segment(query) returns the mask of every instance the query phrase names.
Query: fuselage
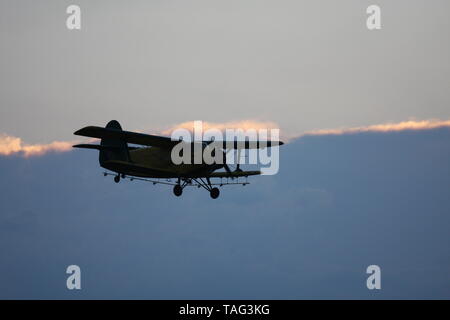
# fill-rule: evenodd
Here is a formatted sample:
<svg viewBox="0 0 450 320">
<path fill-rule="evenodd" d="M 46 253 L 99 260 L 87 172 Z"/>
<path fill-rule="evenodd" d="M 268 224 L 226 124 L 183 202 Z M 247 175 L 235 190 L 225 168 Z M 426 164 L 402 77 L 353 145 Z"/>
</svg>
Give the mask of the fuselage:
<svg viewBox="0 0 450 320">
<path fill-rule="evenodd" d="M 125 170 L 117 168 L 114 164 L 104 163 L 100 163 L 101 166 L 105 168 L 125 175 L 150 178 L 167 178 L 190 177 L 195 177 L 206 176 L 218 169 L 224 166 L 220 164 L 214 164 L 210 165 L 206 164 L 174 164 L 171 159 L 171 150 L 155 147 L 147 147 L 129 150 L 129 163 L 136 165 L 136 167 Z M 144 167 L 147 169 L 140 169 L 140 167 Z M 152 169 L 151 173 L 147 172 Z"/>
</svg>

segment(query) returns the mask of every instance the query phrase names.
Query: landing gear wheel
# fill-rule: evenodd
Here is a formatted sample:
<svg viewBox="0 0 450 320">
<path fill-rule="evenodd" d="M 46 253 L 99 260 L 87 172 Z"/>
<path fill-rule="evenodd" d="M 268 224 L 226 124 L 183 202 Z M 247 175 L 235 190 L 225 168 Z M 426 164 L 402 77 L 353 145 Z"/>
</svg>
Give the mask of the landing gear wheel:
<svg viewBox="0 0 450 320">
<path fill-rule="evenodd" d="M 114 177 L 114 181 L 117 183 L 121 182 L 120 181 L 120 176 L 118 175 Z"/>
<path fill-rule="evenodd" d="M 183 188 L 179 185 L 178 184 L 174 186 L 173 191 L 174 195 L 178 197 L 182 195 Z"/>
<path fill-rule="evenodd" d="M 126 175 L 125 174 L 121 174 L 121 178 L 124 179 L 126 178 Z"/>
<path fill-rule="evenodd" d="M 214 189 L 213 187 L 210 191 L 210 194 L 211 198 L 215 199 L 219 197 L 220 192 L 218 188 L 216 186 Z"/>
</svg>

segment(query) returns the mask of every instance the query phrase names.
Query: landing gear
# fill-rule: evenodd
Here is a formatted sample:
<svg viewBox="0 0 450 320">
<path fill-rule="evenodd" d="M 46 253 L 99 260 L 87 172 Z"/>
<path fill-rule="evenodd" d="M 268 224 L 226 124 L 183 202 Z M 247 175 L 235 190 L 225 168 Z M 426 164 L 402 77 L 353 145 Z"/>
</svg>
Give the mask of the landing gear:
<svg viewBox="0 0 450 320">
<path fill-rule="evenodd" d="M 183 189 L 179 184 L 176 184 L 173 189 L 173 191 L 174 195 L 178 197 L 182 195 Z"/>
<path fill-rule="evenodd" d="M 211 181 L 210 181 L 209 177 L 207 177 L 205 182 L 202 178 L 192 178 L 197 184 L 198 188 L 202 187 L 203 188 L 209 192 L 212 199 L 215 199 L 219 197 L 220 192 L 218 188 L 216 187 L 212 187 Z"/>
<path fill-rule="evenodd" d="M 114 182 L 119 183 L 120 181 L 120 175 L 116 175 L 114 178 Z"/>
<path fill-rule="evenodd" d="M 216 187 L 212 188 L 210 191 L 210 195 L 212 199 L 215 199 L 219 197 L 220 192 L 218 188 Z"/>
</svg>

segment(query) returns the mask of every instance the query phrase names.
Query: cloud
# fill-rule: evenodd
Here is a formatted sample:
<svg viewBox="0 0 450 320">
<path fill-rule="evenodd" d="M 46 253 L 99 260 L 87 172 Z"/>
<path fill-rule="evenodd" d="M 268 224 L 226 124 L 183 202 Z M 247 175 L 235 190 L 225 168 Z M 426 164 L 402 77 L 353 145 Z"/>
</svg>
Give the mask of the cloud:
<svg viewBox="0 0 450 320">
<path fill-rule="evenodd" d="M 374 298 L 430 299 L 450 299 L 447 282 L 443 284 L 441 275 L 449 270 L 450 260 L 448 253 L 450 200 L 448 196 L 450 148 L 446 143 L 450 138 L 450 130 L 440 130 L 438 134 L 425 134 L 415 137 L 399 134 L 376 134 L 348 140 L 345 136 L 325 136 L 297 141 L 284 150 L 283 169 L 275 176 L 250 178 L 250 186 L 223 187 L 219 199 L 212 201 L 204 190 L 187 189 L 181 198 L 174 197 L 169 187 L 123 181 L 119 186 L 109 179 L 105 181 L 94 172 L 82 174 L 86 166 L 85 152 L 74 152 L 67 157 L 57 157 L 49 162 L 18 159 L 2 162 L 0 217 L 0 276 L 2 299 L 74 299 L 73 292 L 61 289 L 61 279 L 66 266 L 73 263 L 86 267 L 91 281 L 95 278 L 95 290 L 81 290 L 76 297 L 82 299 L 230 299 L 312 299 L 373 299 L 375 295 L 365 287 L 367 264 L 377 263 L 390 269 L 385 275 L 390 290 L 382 290 Z M 48 177 L 50 168 L 56 173 Z M 111 283 L 119 289 L 111 291 Z M 37 268 L 41 276 L 34 276 Z"/>
<path fill-rule="evenodd" d="M 219 122 L 212 122 L 202 121 L 202 127 L 203 131 L 214 129 L 224 131 L 227 129 L 240 129 L 247 130 L 252 129 L 256 130 L 265 129 L 279 129 L 279 126 L 274 122 L 268 121 L 246 120 L 240 121 L 234 121 L 218 123 Z M 194 127 L 194 121 L 188 121 L 174 125 L 167 129 L 161 131 L 162 134 L 167 135 L 171 135 L 172 131 L 179 129 L 186 129 L 192 131 Z"/>
<path fill-rule="evenodd" d="M 275 133 L 270 130 L 275 129 L 279 130 L 280 128 L 278 124 L 274 122 L 270 121 L 246 120 L 240 120 L 242 121 L 216 122 L 201 121 L 201 128 L 196 125 L 197 130 L 201 129 L 201 132 L 206 133 L 206 131 L 213 129 L 214 130 L 219 130 L 225 136 L 227 130 L 243 130 L 243 133 L 248 132 L 248 130 L 255 130 L 257 133 L 260 130 L 266 130 L 267 134 L 261 134 L 259 138 L 261 140 L 267 139 L 272 140 L 281 140 L 283 141 L 289 139 L 281 134 L 281 130 Z M 195 121 L 188 121 L 174 125 L 167 129 L 163 130 L 159 133 L 167 136 L 171 136 L 174 131 L 178 129 L 185 129 L 193 133 L 195 125 Z"/>
<path fill-rule="evenodd" d="M 431 120 L 416 121 L 414 120 L 405 121 L 397 123 L 389 123 L 358 127 L 347 128 L 329 129 L 325 129 L 315 130 L 303 133 L 298 137 L 316 135 L 334 135 L 353 134 L 369 132 L 391 132 L 410 131 L 427 130 L 436 129 L 445 127 L 450 128 L 450 120 L 431 119 Z"/>
<path fill-rule="evenodd" d="M 392 132 L 409 131 L 428 130 L 442 128 L 450 128 L 450 120 L 430 119 L 432 120 L 412 120 L 395 123 L 388 123 L 357 127 L 313 130 L 298 134 L 292 134 L 288 135 L 281 133 L 281 140 L 288 142 L 293 139 L 308 136 L 338 135 L 349 134 L 355 134 L 369 132 Z M 46 144 L 24 144 L 21 138 L 4 134 L 0 134 L 0 155 L 7 156 L 17 154 L 21 155 L 25 157 L 40 156 L 50 152 L 64 152 L 72 150 L 72 146 L 77 141 L 56 141 Z M 242 129 L 244 130 L 253 129 L 257 130 L 262 129 L 278 129 L 279 127 L 275 122 L 250 120 L 241 120 L 243 121 L 217 122 L 202 122 L 203 130 L 216 129 L 223 131 L 226 129 Z M 173 130 L 183 128 L 192 131 L 194 126 L 194 121 L 188 121 L 171 126 L 170 128 L 161 130 L 153 133 L 169 136 Z M 89 139 L 89 143 L 93 142 L 97 139 Z"/>
<path fill-rule="evenodd" d="M 73 142 L 61 141 L 56 141 L 46 144 L 24 144 L 21 138 L 10 136 L 4 134 L 0 134 L 0 155 L 9 156 L 9 155 L 18 154 L 22 155 L 25 157 L 38 156 L 43 155 L 49 152 L 63 152 L 71 150 Z"/>
<path fill-rule="evenodd" d="M 304 136 L 332 135 L 355 134 L 369 132 L 377 132 L 381 133 L 386 132 L 390 132 L 411 131 L 436 129 L 445 127 L 450 128 L 450 120 L 429 119 L 431 120 L 411 120 L 394 123 L 387 123 L 356 127 L 346 127 L 330 129 L 321 129 L 309 131 L 302 133 L 287 133 L 281 131 L 280 136 L 284 142 L 288 142 L 293 139 L 300 138 Z M 235 129 L 239 128 L 244 130 L 253 129 L 276 129 L 280 128 L 279 125 L 274 122 L 267 121 L 245 120 L 243 121 L 234 121 L 221 123 L 209 122 L 202 122 L 204 131 L 210 129 L 216 129 L 223 131 L 226 129 Z M 194 121 L 188 121 L 172 126 L 168 129 L 160 131 L 159 134 L 170 135 L 173 130 L 183 128 L 192 131 L 194 126 Z"/>
</svg>

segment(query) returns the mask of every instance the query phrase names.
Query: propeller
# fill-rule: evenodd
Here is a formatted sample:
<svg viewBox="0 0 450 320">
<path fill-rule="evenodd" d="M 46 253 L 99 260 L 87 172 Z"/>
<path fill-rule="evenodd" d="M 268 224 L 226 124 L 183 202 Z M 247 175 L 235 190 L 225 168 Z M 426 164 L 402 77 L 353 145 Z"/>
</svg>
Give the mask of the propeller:
<svg viewBox="0 0 450 320">
<path fill-rule="evenodd" d="M 231 171 L 227 163 L 226 162 L 226 153 L 227 152 L 223 151 L 223 161 L 224 165 L 223 166 L 227 173 L 230 174 L 231 174 Z"/>
<path fill-rule="evenodd" d="M 224 167 L 227 173 L 231 174 L 231 171 L 228 165 L 227 165 L 225 162 Z"/>
<path fill-rule="evenodd" d="M 226 161 L 227 160 L 226 151 L 223 151 L 223 166 L 225 170 L 228 174 L 231 174 L 232 172 Z M 237 168 L 236 166 L 235 172 L 241 172 L 239 160 L 238 159 Z M 238 158 L 240 155 L 240 150 L 238 150 Z M 213 142 L 213 140 L 209 142 L 208 143 L 208 144 Z"/>
<path fill-rule="evenodd" d="M 237 166 L 235 171 L 237 172 L 241 172 L 242 170 L 240 168 L 241 151 L 240 148 L 239 150 L 238 148 L 237 155 Z"/>
<path fill-rule="evenodd" d="M 232 172 L 230 168 L 226 162 L 226 155 L 224 152 L 224 164 L 223 166 L 226 171 L 226 172 L 230 174 Z M 240 163 L 238 162 L 235 170 L 233 171 L 236 172 L 242 172 L 242 170 L 240 168 Z"/>
</svg>

